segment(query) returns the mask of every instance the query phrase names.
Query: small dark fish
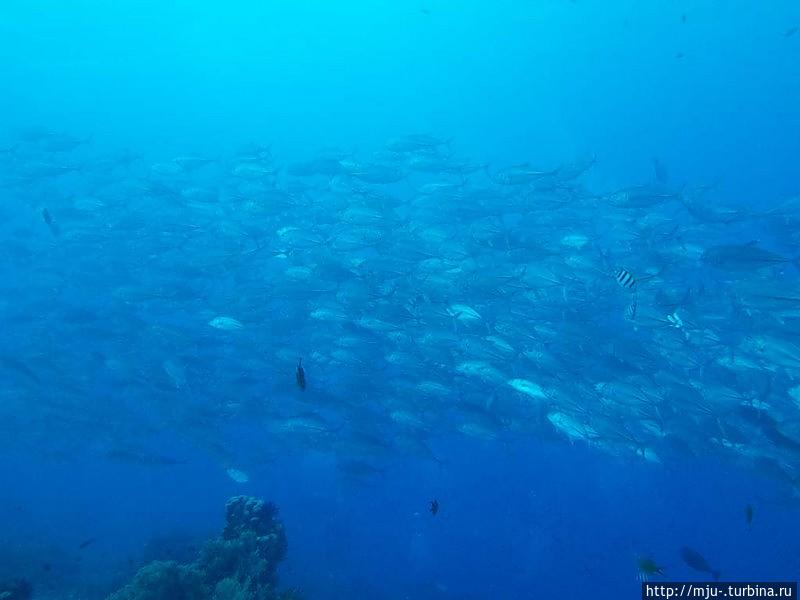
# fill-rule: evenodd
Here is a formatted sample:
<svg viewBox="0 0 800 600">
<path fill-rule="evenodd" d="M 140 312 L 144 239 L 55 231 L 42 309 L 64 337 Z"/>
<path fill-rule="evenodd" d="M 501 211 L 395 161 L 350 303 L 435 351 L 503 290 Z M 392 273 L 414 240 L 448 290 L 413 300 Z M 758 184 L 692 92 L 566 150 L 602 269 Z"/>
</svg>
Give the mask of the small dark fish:
<svg viewBox="0 0 800 600">
<path fill-rule="evenodd" d="M 683 52 L 678 52 L 675 57 L 677 58 L 675 59 L 683 59 L 685 55 L 684 54 Z"/>
<path fill-rule="evenodd" d="M 798 26 L 794 26 L 790 28 L 784 33 L 784 37 L 788 38 L 792 36 L 797 33 L 800 29 L 800 27 Z"/>
<path fill-rule="evenodd" d="M 49 563 L 44 563 L 42 566 L 43 571 L 48 572 L 50 572 L 52 569 L 52 565 Z"/>
<path fill-rule="evenodd" d="M 703 556 L 691 548 L 685 546 L 681 548 L 681 556 L 684 562 L 690 567 L 696 571 L 711 574 L 715 581 L 720 579 L 720 571 L 712 568 Z"/>
<path fill-rule="evenodd" d="M 42 211 L 42 216 L 44 221 L 47 225 L 51 232 L 55 236 L 59 236 L 60 231 L 51 214 L 47 208 L 43 208 Z"/>
<path fill-rule="evenodd" d="M 439 505 L 438 500 L 435 499 L 430 502 L 429 509 L 432 515 L 436 516 L 439 510 Z"/>
<path fill-rule="evenodd" d="M 420 9 L 420 12 L 426 15 L 430 15 L 431 14 L 429 9 L 423 7 L 423 8 Z"/>
<path fill-rule="evenodd" d="M 686 24 L 687 22 L 687 16 L 685 13 L 681 15 L 681 22 L 682 24 Z"/>
<path fill-rule="evenodd" d="M 298 363 L 296 371 L 296 382 L 298 387 L 302 390 L 306 390 L 306 381 L 305 372 L 302 366 L 302 357 Z"/>
<path fill-rule="evenodd" d="M 747 504 L 745 508 L 745 514 L 746 520 L 748 527 L 751 526 L 753 518 L 754 512 L 753 506 L 751 504 Z"/>
<path fill-rule="evenodd" d="M 637 559 L 637 564 L 639 572 L 640 578 L 642 581 L 646 581 L 655 575 L 664 575 L 663 570 L 655 561 L 648 557 L 641 557 Z"/>
<path fill-rule="evenodd" d="M 619 268 L 615 273 L 615 277 L 618 284 L 625 289 L 631 289 L 635 287 L 636 283 L 636 279 L 630 272 L 623 268 Z"/>
<path fill-rule="evenodd" d="M 79 546 L 79 550 L 83 550 L 87 548 L 96 542 L 96 538 L 89 538 L 81 543 Z"/>
</svg>

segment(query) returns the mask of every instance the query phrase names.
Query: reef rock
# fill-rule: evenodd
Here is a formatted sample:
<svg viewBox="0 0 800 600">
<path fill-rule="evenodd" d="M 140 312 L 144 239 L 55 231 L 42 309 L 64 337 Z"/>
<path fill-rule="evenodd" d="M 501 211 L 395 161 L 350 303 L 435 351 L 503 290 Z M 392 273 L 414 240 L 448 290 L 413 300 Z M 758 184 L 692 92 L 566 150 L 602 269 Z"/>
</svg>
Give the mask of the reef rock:
<svg viewBox="0 0 800 600">
<path fill-rule="evenodd" d="M 237 496 L 228 500 L 226 504 L 226 523 L 222 538 L 227 540 L 234 539 L 247 532 L 251 532 L 259 536 L 269 536 L 283 530 L 282 525 L 277 518 L 277 507 L 271 503 L 266 503 L 262 500 L 246 496 Z"/>
<path fill-rule="evenodd" d="M 108 600 L 202 600 L 210 597 L 210 591 L 204 581 L 203 575 L 194 565 L 183 565 L 170 561 L 157 561 L 149 564 L 142 568 L 128 585 L 110 596 Z"/>
<path fill-rule="evenodd" d="M 286 556 L 287 542 L 282 523 L 278 518 L 276 505 L 251 497 L 239 496 L 230 499 L 226 506 L 226 523 L 222 536 L 211 540 L 205 544 L 194 562 L 182 565 L 175 562 L 153 562 L 141 569 L 129 584 L 111 596 L 108 600 L 289 600 L 295 597 L 292 592 L 278 593 L 277 588 L 277 565 Z"/>
</svg>

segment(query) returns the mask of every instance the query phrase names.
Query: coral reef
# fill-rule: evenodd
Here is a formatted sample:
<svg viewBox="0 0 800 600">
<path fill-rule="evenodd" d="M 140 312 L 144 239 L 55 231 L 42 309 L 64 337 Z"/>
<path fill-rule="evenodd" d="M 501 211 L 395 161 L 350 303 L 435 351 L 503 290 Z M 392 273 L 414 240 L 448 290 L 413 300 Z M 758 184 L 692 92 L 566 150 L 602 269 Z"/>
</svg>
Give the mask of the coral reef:
<svg viewBox="0 0 800 600">
<path fill-rule="evenodd" d="M 205 583 L 202 573 L 193 565 L 181 565 L 174 562 L 152 562 L 141 569 L 130 584 L 110 596 L 108 600 L 151 600 L 160 599 L 187 600 L 201 600 L 210 597 L 210 593 Z"/>
<path fill-rule="evenodd" d="M 259 536 L 270 536 L 278 530 L 282 531 L 282 525 L 277 518 L 277 507 L 271 503 L 266 503 L 262 500 L 245 496 L 238 496 L 230 499 L 226 504 L 226 524 L 223 533 L 223 538 L 227 540 L 234 539 L 246 532 L 252 532 Z"/>
<path fill-rule="evenodd" d="M 129 584 L 110 596 L 108 600 L 291 600 L 296 597 L 293 592 L 278 592 L 277 587 L 277 565 L 286 556 L 287 542 L 282 523 L 277 516 L 277 506 L 252 497 L 236 496 L 226 503 L 226 524 L 222 535 L 206 543 L 195 561 L 189 564 L 181 564 L 171 561 L 153 562 L 142 568 Z"/>
<path fill-rule="evenodd" d="M 142 550 L 141 558 L 142 564 L 158 561 L 172 561 L 180 563 L 188 563 L 193 561 L 197 556 L 203 544 L 210 536 L 192 532 L 180 531 L 174 531 L 154 536 L 146 543 Z"/>
</svg>

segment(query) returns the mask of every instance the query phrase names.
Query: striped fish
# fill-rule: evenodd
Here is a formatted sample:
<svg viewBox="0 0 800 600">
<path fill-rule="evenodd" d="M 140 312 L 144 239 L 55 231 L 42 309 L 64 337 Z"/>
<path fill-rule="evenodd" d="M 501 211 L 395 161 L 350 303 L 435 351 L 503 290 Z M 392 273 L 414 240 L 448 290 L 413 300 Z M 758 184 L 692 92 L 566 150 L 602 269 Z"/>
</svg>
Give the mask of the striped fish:
<svg viewBox="0 0 800 600">
<path fill-rule="evenodd" d="M 636 295 L 634 295 L 632 300 L 630 304 L 626 309 L 625 314 L 625 319 L 631 321 L 635 321 L 637 313 L 638 307 L 638 299 Z"/>
<path fill-rule="evenodd" d="M 637 282 L 636 279 L 630 272 L 623 268 L 619 268 L 615 273 L 615 278 L 617 282 L 622 288 L 631 290 L 630 289 L 634 288 Z"/>
</svg>

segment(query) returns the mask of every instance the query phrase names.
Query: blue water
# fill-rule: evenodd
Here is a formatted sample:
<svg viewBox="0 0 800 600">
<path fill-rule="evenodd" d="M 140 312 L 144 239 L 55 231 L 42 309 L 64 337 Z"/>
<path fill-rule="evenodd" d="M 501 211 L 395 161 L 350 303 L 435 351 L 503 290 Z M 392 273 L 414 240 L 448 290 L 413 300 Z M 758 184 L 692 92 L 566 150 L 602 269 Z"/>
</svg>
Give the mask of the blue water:
<svg viewBox="0 0 800 600">
<path fill-rule="evenodd" d="M 80 324 L 60 325 L 59 302 L 91 308 L 115 301 L 116 270 L 131 257 L 119 249 L 127 237 L 173 224 L 142 210 L 134 221 L 103 217 L 114 234 L 58 251 L 73 218 L 58 208 L 86 194 L 91 165 L 79 175 L 2 187 L 3 239 L 2 356 L 34 356 L 35 387 L 12 365 L 0 370 L 8 384 L 0 430 L 0 579 L 21 575 L 33 582 L 36 598 L 100 598 L 131 577 L 148 539 L 177 530 L 208 538 L 220 532 L 226 499 L 239 493 L 267 498 L 280 506 L 290 550 L 280 570 L 281 586 L 296 586 L 308 599 L 634 598 L 640 594 L 636 556 L 653 557 L 670 580 L 707 579 L 681 561 L 680 547 L 696 548 L 729 580 L 791 580 L 800 572 L 800 502 L 785 481 L 707 452 L 669 457 L 654 465 L 635 456 L 606 454 L 589 443 L 556 435 L 501 435 L 489 440 L 460 435 L 445 422 L 429 442 L 441 464 L 396 450 L 377 474 L 352 482 L 337 469 L 338 452 L 302 441 L 275 443 L 267 423 L 272 417 L 256 410 L 231 426 L 218 398 L 250 405 L 295 402 L 294 365 L 273 360 L 284 340 L 300 329 L 310 385 L 301 408 L 347 402 L 368 393 L 371 412 L 394 399 L 352 386 L 345 369 L 327 371 L 308 358 L 326 334 L 311 338 L 307 323 L 284 323 L 275 311 L 248 315 L 248 353 L 232 344 L 219 364 L 270 380 L 261 397 L 252 379 L 190 382 L 193 396 L 165 394 L 161 364 L 172 346 L 137 342 L 124 367 L 103 376 L 98 365 L 125 339 L 109 340 L 95 322 L 84 338 Z M 768 210 L 800 194 L 800 31 L 798 2 L 585 0 L 410 2 L 304 1 L 5 0 L 0 13 L 0 149 L 14 144 L 22 131 L 36 127 L 89 139 L 69 160 L 87 164 L 130 150 L 142 168 L 186 155 L 224 160 L 250 142 L 269 146 L 281 169 L 333 146 L 360 158 L 381 151 L 392 136 L 423 132 L 449 139 L 453 152 L 494 168 L 526 162 L 548 170 L 579 157 L 596 155 L 596 163 L 581 181 L 590 190 L 608 190 L 652 180 L 654 156 L 667 167 L 674 186 L 714 185 L 712 200 L 753 211 Z M 160 304 L 130 296 L 127 325 L 110 324 L 113 333 L 184 327 L 194 315 L 158 313 Z M 148 447 L 160 455 L 180 457 L 177 466 L 147 465 L 104 457 L 121 436 L 130 448 L 137 420 L 148 423 Z M 209 318 L 254 289 L 250 282 L 207 271 L 203 290 L 216 312 L 197 320 L 206 340 Z M 791 257 L 798 255 L 793 231 L 766 231 L 756 222 L 713 235 L 759 240 Z M 139 201 L 141 192 L 117 173 L 106 189 L 128 202 Z M 216 368 L 193 341 L 177 352 L 199 371 Z M 271 279 L 262 299 L 246 298 L 277 310 L 282 283 Z M 53 242 L 38 213 L 46 205 L 64 232 Z M 780 390 L 791 388 L 796 372 L 763 368 Z M 71 268 L 89 255 L 109 263 L 92 274 Z M 232 455 L 247 473 L 248 483 L 237 483 L 225 472 Z M 800 453 L 791 448 L 783 455 L 796 483 Z M 727 331 L 758 332 L 760 323 L 729 321 Z M 145 287 L 175 286 L 181 276 L 177 265 L 175 279 L 160 282 L 157 268 Z M 797 432 L 798 415 L 781 413 L 782 431 Z M 221 235 L 219 248 L 208 245 L 209 255 L 223 255 L 235 245 Z M 23 290 L 66 289 L 47 301 Z M 686 272 L 686 280 L 716 286 L 709 276 Z M 788 289 L 797 284 L 797 270 L 780 274 Z M 225 453 L 219 450 L 214 433 L 227 430 Z M 755 508 L 752 526 L 744 518 L 748 503 Z M 437 516 L 427 510 L 434 497 L 441 505 Z M 744 273 L 756 283 L 770 275 Z"/>
</svg>

